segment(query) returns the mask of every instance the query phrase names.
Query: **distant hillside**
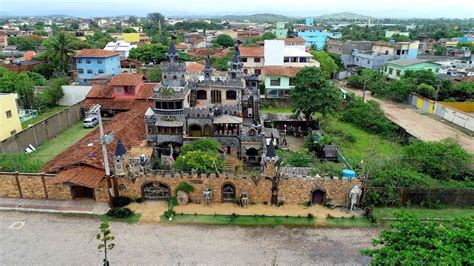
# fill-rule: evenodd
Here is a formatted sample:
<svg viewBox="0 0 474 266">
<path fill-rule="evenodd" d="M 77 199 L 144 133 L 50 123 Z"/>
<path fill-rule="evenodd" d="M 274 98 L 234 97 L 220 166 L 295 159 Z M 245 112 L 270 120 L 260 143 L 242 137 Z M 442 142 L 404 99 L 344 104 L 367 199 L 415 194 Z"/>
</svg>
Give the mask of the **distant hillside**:
<svg viewBox="0 0 474 266">
<path fill-rule="evenodd" d="M 362 20 L 373 19 L 373 17 L 367 16 L 349 12 L 339 12 L 341 13 L 336 13 L 323 15 L 315 17 L 315 19 L 322 20 Z"/>
<path fill-rule="evenodd" d="M 247 21 L 257 23 L 273 23 L 283 21 L 293 21 L 296 19 L 282 15 L 266 13 L 264 13 L 264 14 L 242 15 L 227 15 L 219 17 L 220 19 L 234 21 Z"/>
</svg>

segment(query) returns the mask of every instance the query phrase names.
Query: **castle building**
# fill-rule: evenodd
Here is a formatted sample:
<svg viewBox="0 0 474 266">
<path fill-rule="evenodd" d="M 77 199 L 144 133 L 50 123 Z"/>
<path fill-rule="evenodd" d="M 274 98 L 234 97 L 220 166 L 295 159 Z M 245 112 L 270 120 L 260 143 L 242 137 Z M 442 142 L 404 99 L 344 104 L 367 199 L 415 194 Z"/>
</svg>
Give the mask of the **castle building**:
<svg viewBox="0 0 474 266">
<path fill-rule="evenodd" d="M 262 123 L 260 119 L 259 105 L 260 97 L 258 86 L 258 78 L 253 76 L 244 78 L 242 64 L 238 46 L 236 46 L 234 56 L 225 79 L 214 77 L 212 75 L 213 70 L 208 59 L 204 68 L 204 80 L 185 80 L 185 73 L 186 67 L 184 63 L 179 62 L 179 54 L 172 42 L 166 55 L 167 61 L 161 64 L 162 78 L 162 83 L 155 87 L 152 97 L 153 107 L 148 108 L 145 114 L 145 119 L 148 143 L 154 148 L 155 156 L 166 160 L 179 154 L 181 146 L 203 137 L 212 137 L 222 144 L 222 152 L 229 156 L 236 157 L 248 163 L 260 163 L 263 154 L 265 137 L 262 131 Z"/>
</svg>

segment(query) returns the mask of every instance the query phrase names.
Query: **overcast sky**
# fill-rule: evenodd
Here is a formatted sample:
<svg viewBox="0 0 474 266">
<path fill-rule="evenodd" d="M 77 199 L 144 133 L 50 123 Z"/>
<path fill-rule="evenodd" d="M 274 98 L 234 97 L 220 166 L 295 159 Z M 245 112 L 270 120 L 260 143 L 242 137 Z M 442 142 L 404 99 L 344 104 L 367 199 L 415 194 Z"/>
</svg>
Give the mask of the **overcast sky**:
<svg viewBox="0 0 474 266">
<path fill-rule="evenodd" d="M 375 17 L 413 17 L 436 18 L 440 17 L 459 18 L 474 18 L 474 0 L 466 0 L 445 1 L 437 0 L 398 0 L 394 1 L 380 0 L 294 0 L 290 1 L 272 0 L 235 0 L 231 1 L 217 0 L 97 0 L 0 0 L 0 15 L 39 15 L 62 14 L 87 17 L 92 16 L 133 15 L 143 16 L 151 12 L 160 12 L 167 16 L 192 15 L 252 14 L 257 13 L 273 13 L 291 16 L 314 16 L 338 12 L 352 12 Z"/>
</svg>

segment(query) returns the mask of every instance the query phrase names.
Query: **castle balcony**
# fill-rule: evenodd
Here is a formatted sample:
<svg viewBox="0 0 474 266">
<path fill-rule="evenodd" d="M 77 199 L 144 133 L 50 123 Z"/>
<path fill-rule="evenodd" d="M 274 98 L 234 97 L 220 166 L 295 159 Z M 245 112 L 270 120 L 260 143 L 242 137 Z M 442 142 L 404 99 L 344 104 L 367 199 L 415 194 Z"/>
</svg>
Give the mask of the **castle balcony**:
<svg viewBox="0 0 474 266">
<path fill-rule="evenodd" d="M 169 142 L 178 143 L 182 144 L 183 142 L 183 136 L 182 134 L 178 135 L 157 134 L 156 137 L 157 137 L 157 141 L 159 144 Z"/>
<path fill-rule="evenodd" d="M 184 113 L 184 109 L 154 109 L 155 113 L 161 115 L 183 115 Z"/>
</svg>

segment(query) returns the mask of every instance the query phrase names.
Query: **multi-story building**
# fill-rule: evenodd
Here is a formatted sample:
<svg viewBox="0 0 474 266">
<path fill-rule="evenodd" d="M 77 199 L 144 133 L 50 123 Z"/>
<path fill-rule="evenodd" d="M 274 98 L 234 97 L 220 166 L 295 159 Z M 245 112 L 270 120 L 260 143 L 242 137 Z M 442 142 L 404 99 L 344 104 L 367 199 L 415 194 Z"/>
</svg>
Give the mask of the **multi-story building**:
<svg viewBox="0 0 474 266">
<path fill-rule="evenodd" d="M 118 52 L 120 56 L 121 59 L 124 59 L 128 58 L 130 50 L 134 48 L 136 48 L 139 46 L 123 41 L 120 41 L 116 42 L 109 42 L 103 50 L 110 51 Z"/>
<path fill-rule="evenodd" d="M 286 22 L 277 22 L 276 27 L 275 29 L 272 29 L 272 33 L 278 38 L 287 38 L 288 32 L 288 28 L 286 28 Z"/>
<path fill-rule="evenodd" d="M 0 141 L 2 141 L 13 135 L 14 135 L 22 130 L 22 127 L 20 121 L 19 114 L 17 106 L 17 94 L 11 93 L 0 93 Z"/>
<path fill-rule="evenodd" d="M 382 70 L 382 74 L 388 78 L 393 79 L 400 79 L 408 69 L 409 70 L 415 71 L 420 70 L 427 70 L 432 72 L 437 73 L 441 65 L 426 60 L 413 58 L 406 58 L 390 61 L 384 66 Z"/>
<path fill-rule="evenodd" d="M 162 76 L 162 83 L 154 89 L 152 98 L 154 105 L 145 112 L 145 119 L 148 143 L 154 148 L 156 156 L 161 157 L 162 163 L 168 165 L 179 152 L 182 145 L 202 137 L 212 137 L 222 144 L 223 150 L 228 156 L 240 158 L 247 162 L 259 163 L 265 148 L 264 141 L 264 136 L 261 132 L 261 124 L 259 112 L 259 106 L 260 96 L 258 88 L 258 80 L 253 77 L 244 80 L 239 48 L 237 48 L 226 79 L 215 78 L 211 75 L 213 71 L 208 60 L 204 68 L 204 81 L 190 81 L 185 79 L 185 64 L 179 62 L 179 54 L 172 43 L 167 54 L 167 61 L 161 64 Z"/>
<path fill-rule="evenodd" d="M 283 98 L 288 97 L 289 91 L 293 86 L 291 79 L 295 77 L 297 72 L 302 68 L 306 66 L 312 66 L 319 67 L 320 65 L 313 57 L 310 53 L 306 52 L 306 48 L 304 44 L 295 40 L 286 39 L 282 40 L 266 40 L 264 46 L 264 70 L 263 72 L 266 91 L 266 97 L 275 98 Z"/>
<path fill-rule="evenodd" d="M 120 63 L 120 57 L 119 53 L 112 51 L 107 51 L 100 49 L 82 49 L 84 50 L 77 51 L 74 58 L 76 65 L 77 76 L 76 81 L 82 84 L 88 83 L 90 79 L 93 79 L 100 75 L 109 75 L 113 76 L 120 73 L 121 68 Z"/>
<path fill-rule="evenodd" d="M 314 47 L 319 50 L 323 49 L 325 45 L 327 39 L 340 39 L 342 36 L 342 34 L 338 32 L 330 32 L 320 27 L 314 26 L 314 22 L 310 17 L 309 21 L 307 18 L 305 26 L 300 27 L 296 28 L 298 36 L 304 39 L 306 43 L 306 46 L 310 47 Z"/>
<path fill-rule="evenodd" d="M 375 42 L 372 48 L 372 51 L 380 54 L 391 55 L 398 59 L 409 58 L 417 58 L 419 45 L 419 41 L 407 42 L 395 42 L 391 41 L 389 42 Z"/>
<path fill-rule="evenodd" d="M 262 72 L 264 65 L 264 46 L 257 46 L 255 47 L 240 47 L 240 52 L 241 58 L 243 65 L 243 73 L 246 74 L 251 75 L 255 74 L 261 82 L 262 78 Z"/>
</svg>

